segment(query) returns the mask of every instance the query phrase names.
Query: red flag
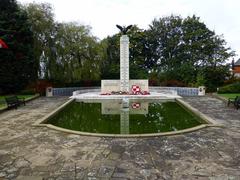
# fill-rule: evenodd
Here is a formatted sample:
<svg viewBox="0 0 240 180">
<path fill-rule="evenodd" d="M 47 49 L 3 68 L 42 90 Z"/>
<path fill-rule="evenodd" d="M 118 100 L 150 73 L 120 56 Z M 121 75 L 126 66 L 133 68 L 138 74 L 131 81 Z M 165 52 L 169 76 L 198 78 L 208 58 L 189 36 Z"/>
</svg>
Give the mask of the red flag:
<svg viewBox="0 0 240 180">
<path fill-rule="evenodd" d="M 0 48 L 8 49 L 8 47 L 4 41 L 0 39 Z"/>
</svg>

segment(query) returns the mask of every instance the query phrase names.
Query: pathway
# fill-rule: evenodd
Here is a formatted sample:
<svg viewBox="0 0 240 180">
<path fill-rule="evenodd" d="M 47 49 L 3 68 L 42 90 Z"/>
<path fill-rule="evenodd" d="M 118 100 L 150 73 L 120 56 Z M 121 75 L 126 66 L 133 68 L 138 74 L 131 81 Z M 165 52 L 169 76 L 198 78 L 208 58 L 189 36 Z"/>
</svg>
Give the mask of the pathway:
<svg viewBox="0 0 240 180">
<path fill-rule="evenodd" d="M 189 103 L 200 111 L 208 115 L 217 121 L 222 123 L 227 127 L 223 128 L 210 127 L 194 132 L 181 135 L 163 137 L 141 138 L 103 138 L 82 136 L 64 133 L 43 127 L 35 127 L 31 126 L 36 120 L 42 117 L 66 101 L 67 98 L 60 97 L 46 98 L 42 97 L 30 102 L 25 106 L 17 109 L 4 112 L 0 114 L 0 180 L 5 179 L 55 179 L 59 180 L 64 179 L 119 179 L 181 179 L 217 179 L 222 180 L 226 179 L 240 180 L 240 110 L 229 108 L 220 100 L 208 96 L 204 97 L 184 98 L 184 101 Z"/>
</svg>

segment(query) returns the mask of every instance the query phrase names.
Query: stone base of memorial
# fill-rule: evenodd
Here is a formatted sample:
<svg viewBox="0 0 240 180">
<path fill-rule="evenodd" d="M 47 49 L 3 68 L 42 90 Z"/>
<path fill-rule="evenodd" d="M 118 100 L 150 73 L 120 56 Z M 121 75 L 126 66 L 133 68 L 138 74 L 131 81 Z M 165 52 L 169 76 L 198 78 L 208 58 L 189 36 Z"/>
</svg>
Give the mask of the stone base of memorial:
<svg viewBox="0 0 240 180">
<path fill-rule="evenodd" d="M 113 92 L 122 92 L 120 86 L 120 80 L 102 80 L 101 83 L 101 94 L 107 93 L 111 94 Z M 133 92 L 131 90 L 132 86 L 139 86 L 141 88 L 141 92 L 149 92 L 148 80 L 142 80 L 144 79 L 139 80 L 133 79 L 131 80 L 129 80 L 129 89 L 126 91 L 124 91 L 125 92 L 131 92 L 129 93 Z"/>
</svg>

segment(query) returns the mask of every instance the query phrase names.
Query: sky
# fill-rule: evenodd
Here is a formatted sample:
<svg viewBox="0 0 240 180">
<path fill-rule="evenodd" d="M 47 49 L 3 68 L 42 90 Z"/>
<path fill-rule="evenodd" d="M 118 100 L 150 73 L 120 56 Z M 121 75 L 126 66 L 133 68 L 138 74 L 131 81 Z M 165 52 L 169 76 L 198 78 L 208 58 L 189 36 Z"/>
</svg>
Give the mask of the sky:
<svg viewBox="0 0 240 180">
<path fill-rule="evenodd" d="M 191 16 L 194 14 L 199 17 L 201 21 L 205 23 L 210 30 L 214 30 L 217 35 L 222 35 L 227 42 L 227 46 L 232 48 L 232 50 L 236 51 L 237 56 L 234 60 L 240 59 L 240 15 L 239 11 L 240 7 L 240 0 L 33 0 L 16 0 L 22 4 L 33 2 L 39 3 L 44 2 L 52 4 L 54 10 L 55 18 L 58 22 L 71 22 L 69 21 L 79 22 L 80 24 L 89 25 L 92 27 L 92 34 L 101 39 L 119 32 L 115 25 L 117 24 L 122 25 L 136 24 L 139 28 L 146 29 L 148 28 L 154 18 L 158 18 L 171 15 L 180 15 L 183 17 Z"/>
</svg>

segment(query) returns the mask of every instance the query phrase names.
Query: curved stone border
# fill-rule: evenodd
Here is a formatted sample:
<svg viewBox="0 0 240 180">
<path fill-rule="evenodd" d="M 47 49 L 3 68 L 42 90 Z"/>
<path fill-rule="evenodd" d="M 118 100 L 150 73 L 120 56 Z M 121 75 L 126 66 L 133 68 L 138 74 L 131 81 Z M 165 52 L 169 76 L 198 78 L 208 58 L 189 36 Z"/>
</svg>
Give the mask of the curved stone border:
<svg viewBox="0 0 240 180">
<path fill-rule="evenodd" d="M 45 122 L 50 118 L 60 111 L 66 106 L 72 102 L 73 101 L 75 100 L 73 99 L 71 99 L 69 100 L 53 111 L 42 118 L 36 121 L 33 125 L 34 126 L 46 126 L 46 124 L 41 124 Z"/>
<path fill-rule="evenodd" d="M 177 131 L 167 132 L 158 133 L 138 134 L 113 134 L 95 133 L 76 131 L 67 129 L 55 126 L 51 124 L 44 124 L 47 120 L 63 109 L 66 106 L 73 101 L 74 101 L 74 99 L 70 99 L 59 107 L 34 123 L 33 126 L 47 127 L 51 129 L 56 130 L 67 133 L 82 135 L 86 136 L 103 137 L 109 137 L 128 138 L 145 137 L 164 136 L 172 136 L 195 131 L 208 127 L 224 127 L 223 125 L 216 122 L 216 121 L 200 112 L 195 108 L 194 108 L 187 103 L 180 99 L 176 99 L 176 102 L 180 105 L 187 110 L 191 111 L 191 112 L 199 117 L 208 123 L 209 124 L 203 124 L 190 128 Z"/>
<path fill-rule="evenodd" d="M 193 107 L 192 106 L 181 99 L 176 99 L 176 102 L 180 105 L 187 110 L 189 110 L 194 114 L 198 116 L 198 117 L 202 119 L 208 123 L 210 123 L 207 125 L 211 126 L 224 127 L 223 125 L 217 122 L 208 116 L 202 113 L 195 108 Z"/>
<path fill-rule="evenodd" d="M 214 93 L 210 95 L 215 98 L 216 98 L 225 102 L 226 104 L 228 102 L 228 98 L 223 97 L 217 94 L 218 93 Z"/>
<path fill-rule="evenodd" d="M 210 126 L 207 124 L 203 124 L 195 127 L 182 130 L 170 132 L 157 133 L 141 134 L 112 134 L 96 133 L 84 132 L 71 130 L 55 126 L 51 124 L 42 124 L 39 126 L 44 126 L 49 128 L 52 129 L 67 133 L 82 135 L 86 136 L 103 137 L 110 137 L 125 138 L 129 138 L 146 137 L 162 136 L 166 136 L 182 134 L 184 133 L 191 132 Z"/>
</svg>

